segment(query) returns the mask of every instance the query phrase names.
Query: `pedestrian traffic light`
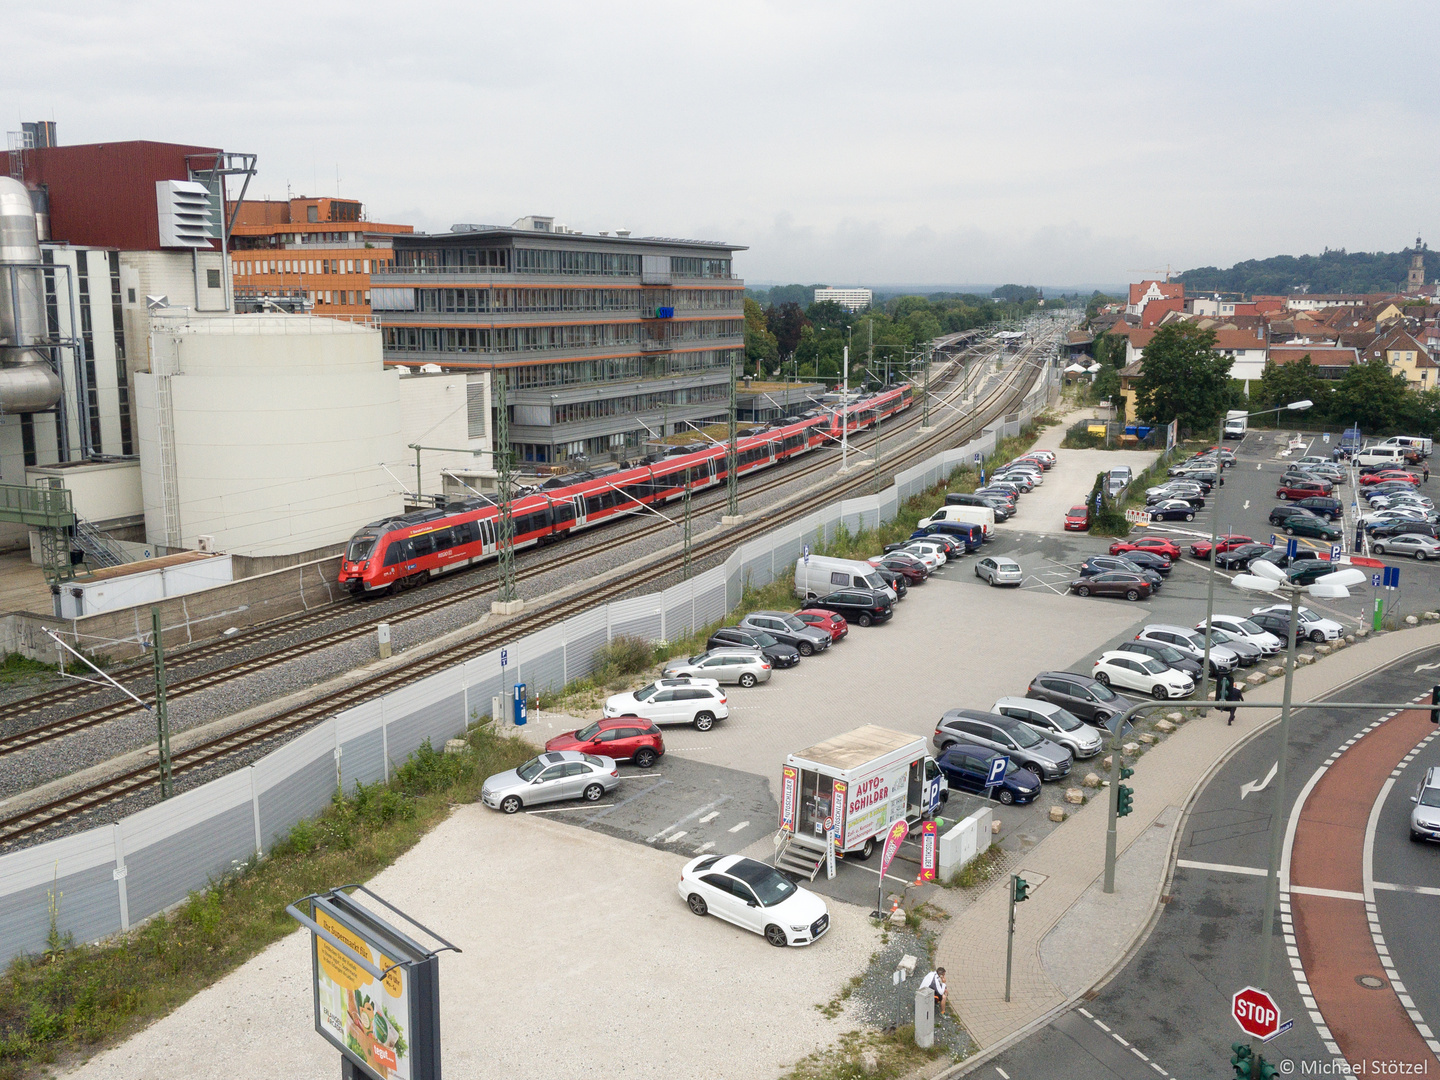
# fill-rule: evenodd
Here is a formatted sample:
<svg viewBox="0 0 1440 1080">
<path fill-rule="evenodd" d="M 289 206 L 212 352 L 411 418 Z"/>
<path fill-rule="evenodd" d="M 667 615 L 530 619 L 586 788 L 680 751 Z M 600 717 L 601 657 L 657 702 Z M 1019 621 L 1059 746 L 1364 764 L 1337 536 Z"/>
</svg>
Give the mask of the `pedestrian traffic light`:
<svg viewBox="0 0 1440 1080">
<path fill-rule="evenodd" d="M 1253 1051 L 1247 1043 L 1232 1043 L 1232 1055 L 1230 1059 L 1236 1080 L 1251 1080 L 1253 1064 L 1251 1059 Z"/>
<path fill-rule="evenodd" d="M 1120 779 L 1124 780 L 1134 775 L 1135 771 L 1133 767 L 1127 767 L 1122 764 L 1120 770 Z"/>
<path fill-rule="evenodd" d="M 1133 812 L 1133 789 L 1123 784 L 1118 786 L 1117 797 L 1117 817 L 1123 817 Z"/>
<path fill-rule="evenodd" d="M 1436 685 L 1432 687 L 1431 702 L 1432 709 L 1431 714 L 1432 723 L 1440 723 L 1440 711 L 1436 711 L 1436 707 L 1440 707 L 1440 685 Z"/>
<path fill-rule="evenodd" d="M 1268 1062 L 1261 1056 L 1257 1058 L 1258 1064 L 1258 1068 L 1255 1074 L 1258 1080 L 1274 1080 L 1278 1075 L 1278 1070 L 1276 1066 Z"/>
<path fill-rule="evenodd" d="M 1028 899 L 1028 895 L 1029 883 L 1018 875 L 1013 877 L 1013 898 L 1016 903 L 1022 902 Z"/>
</svg>

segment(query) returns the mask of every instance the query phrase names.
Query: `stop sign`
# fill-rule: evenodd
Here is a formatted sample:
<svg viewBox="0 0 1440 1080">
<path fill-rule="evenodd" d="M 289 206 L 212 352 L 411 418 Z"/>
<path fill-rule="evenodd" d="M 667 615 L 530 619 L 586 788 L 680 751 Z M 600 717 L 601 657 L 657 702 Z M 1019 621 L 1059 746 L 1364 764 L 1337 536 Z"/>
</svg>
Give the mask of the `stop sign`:
<svg viewBox="0 0 1440 1080">
<path fill-rule="evenodd" d="M 1265 991 L 1252 987 L 1247 987 L 1232 995 L 1232 1014 L 1237 1023 L 1244 1032 L 1253 1037 L 1264 1039 L 1277 1033 L 1280 1023 L 1279 1009 L 1274 999 Z"/>
</svg>

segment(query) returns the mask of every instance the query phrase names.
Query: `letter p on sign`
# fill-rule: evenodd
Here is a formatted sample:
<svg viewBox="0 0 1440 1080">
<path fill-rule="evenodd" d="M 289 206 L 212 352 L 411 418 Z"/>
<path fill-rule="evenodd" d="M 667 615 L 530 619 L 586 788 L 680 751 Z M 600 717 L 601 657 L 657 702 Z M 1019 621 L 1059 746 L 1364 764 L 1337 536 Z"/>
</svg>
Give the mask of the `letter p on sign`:
<svg viewBox="0 0 1440 1080">
<path fill-rule="evenodd" d="M 1232 1013 L 1237 1023 L 1246 1034 L 1263 1040 L 1276 1033 L 1280 1024 L 1280 1016 L 1278 1006 L 1272 997 L 1264 991 L 1253 987 L 1246 987 L 1232 996 Z"/>
</svg>

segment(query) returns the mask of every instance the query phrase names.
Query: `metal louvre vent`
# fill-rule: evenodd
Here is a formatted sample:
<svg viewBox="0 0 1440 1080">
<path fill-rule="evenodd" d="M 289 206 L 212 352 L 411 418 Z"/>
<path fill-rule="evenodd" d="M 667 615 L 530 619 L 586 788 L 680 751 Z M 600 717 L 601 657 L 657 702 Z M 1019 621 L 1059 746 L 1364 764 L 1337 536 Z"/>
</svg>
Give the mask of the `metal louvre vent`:
<svg viewBox="0 0 1440 1080">
<path fill-rule="evenodd" d="M 188 181 L 162 180 L 156 182 L 158 218 L 160 245 L 167 248 L 209 249 L 215 211 L 212 194 L 205 184 Z"/>
<path fill-rule="evenodd" d="M 470 438 L 483 438 L 486 433 L 487 423 L 484 382 L 476 381 L 467 383 L 467 409 L 468 433 Z"/>
</svg>

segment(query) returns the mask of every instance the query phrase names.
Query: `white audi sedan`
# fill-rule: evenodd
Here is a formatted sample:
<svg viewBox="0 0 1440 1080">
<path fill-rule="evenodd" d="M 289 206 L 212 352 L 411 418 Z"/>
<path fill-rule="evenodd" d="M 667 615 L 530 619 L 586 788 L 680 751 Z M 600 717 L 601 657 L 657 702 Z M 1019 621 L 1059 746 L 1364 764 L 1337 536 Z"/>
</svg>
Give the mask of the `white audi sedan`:
<svg viewBox="0 0 1440 1080">
<path fill-rule="evenodd" d="M 828 908 L 819 896 L 796 885 L 772 867 L 751 859 L 738 856 L 707 855 L 691 860 L 682 869 L 677 891 L 693 913 L 700 916 L 713 915 L 763 936 L 772 945 L 777 947 L 809 945 L 824 935 L 829 928 Z"/>
</svg>

